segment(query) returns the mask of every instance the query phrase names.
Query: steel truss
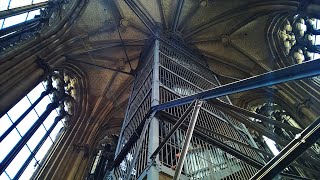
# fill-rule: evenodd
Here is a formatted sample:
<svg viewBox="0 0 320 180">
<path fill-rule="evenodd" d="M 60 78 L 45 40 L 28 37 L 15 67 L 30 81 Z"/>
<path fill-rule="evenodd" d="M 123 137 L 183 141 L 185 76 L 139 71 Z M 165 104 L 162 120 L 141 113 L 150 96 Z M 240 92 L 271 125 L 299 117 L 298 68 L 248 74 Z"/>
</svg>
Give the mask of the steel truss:
<svg viewBox="0 0 320 180">
<path fill-rule="evenodd" d="M 303 154 L 305 150 L 313 145 L 319 139 L 320 135 L 320 117 L 315 121 L 300 134 L 297 134 L 295 139 L 288 144 L 280 153 L 280 154 L 276 156 L 270 161 L 254 175 L 251 179 L 254 180 L 258 180 L 265 179 L 265 180 L 274 178 L 277 175 L 285 168 L 289 165 L 296 159 Z"/>
<path fill-rule="evenodd" d="M 256 114 L 232 105 L 230 101 L 226 96 L 235 93 L 271 86 L 293 80 L 297 80 L 314 76 L 320 75 L 320 61 L 316 60 L 288 67 L 225 85 L 220 86 L 215 74 L 208 69 L 205 62 L 201 58 L 188 53 L 176 44 L 162 38 L 155 40 L 144 54 L 138 67 L 128 107 L 118 143 L 114 167 L 113 176 L 118 179 L 143 179 L 145 175 L 157 178 L 161 172 L 173 176 L 175 169 L 177 179 L 181 174 L 181 179 L 188 178 L 195 178 L 214 177 L 218 179 L 230 178 L 235 179 L 248 179 L 256 174 L 264 165 L 266 160 L 264 157 L 273 157 L 267 152 L 258 148 L 248 132 L 247 127 L 254 129 L 285 146 L 288 141 L 247 119 L 247 116 L 256 118 L 268 123 L 295 133 L 300 133 L 301 130 Z M 281 171 L 290 164 L 284 163 L 281 170 L 276 173 L 282 173 L 280 175 L 294 179 L 309 179 Z M 191 110 L 197 100 L 204 101 L 196 116 L 191 116 Z M 318 163 L 311 152 L 308 152 L 309 160 Z M 312 173 L 312 170 L 308 171 L 308 166 L 303 169 Z M 231 112 L 222 110 L 228 108 Z"/>
<path fill-rule="evenodd" d="M 223 150 L 240 159 L 243 160 L 250 165 L 260 169 L 264 168 L 264 165 L 260 162 L 256 161 L 256 160 L 242 153 L 230 146 L 226 145 L 225 144 L 214 137 L 209 135 L 206 135 L 206 133 L 204 133 L 202 128 L 198 126 L 196 126 L 194 132 L 194 136 L 203 139 L 205 139 L 207 143 L 217 146 Z M 171 122 L 179 122 L 179 120 L 177 121 L 175 118 L 164 112 L 161 112 L 160 115 L 163 120 L 173 123 Z M 306 178 L 291 174 L 287 173 L 282 173 L 278 172 L 278 174 L 281 174 L 281 176 L 294 179 L 309 179 L 311 178 Z M 188 129 L 188 128 L 187 124 L 182 124 L 181 122 L 181 127 L 186 130 Z M 268 153 L 258 149 L 253 149 L 256 151 L 261 153 L 261 152 L 269 155 L 272 155 Z M 305 170 L 310 171 L 314 174 L 320 174 L 317 172 L 313 172 L 314 170 L 307 168 L 305 168 Z M 153 155 L 155 156 L 157 152 L 154 152 Z M 172 129 L 171 131 L 175 132 L 176 130 Z M 254 180 L 255 178 L 251 179 Z M 160 148 L 160 147 L 161 146 L 157 147 Z M 273 178 L 268 178 L 271 179 Z"/>
</svg>

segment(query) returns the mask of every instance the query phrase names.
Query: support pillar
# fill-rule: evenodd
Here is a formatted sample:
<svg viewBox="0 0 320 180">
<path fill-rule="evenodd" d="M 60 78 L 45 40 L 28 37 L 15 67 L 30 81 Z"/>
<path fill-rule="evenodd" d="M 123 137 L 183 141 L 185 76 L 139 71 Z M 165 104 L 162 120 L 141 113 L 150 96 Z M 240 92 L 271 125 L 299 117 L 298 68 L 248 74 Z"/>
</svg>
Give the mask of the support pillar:
<svg viewBox="0 0 320 180">
<path fill-rule="evenodd" d="M 189 124 L 188 129 L 186 133 L 185 141 L 182 150 L 181 155 L 179 159 L 177 168 L 176 169 L 175 174 L 173 179 L 175 180 L 179 180 L 182 170 L 185 159 L 188 151 L 190 142 L 192 137 L 194 128 L 196 124 L 198 116 L 202 103 L 202 101 L 197 101 L 195 104 L 194 110 Z"/>
<path fill-rule="evenodd" d="M 159 178 L 159 166 L 158 168 L 159 162 L 159 157 L 157 156 L 153 159 L 150 158 L 152 154 L 156 149 L 159 145 L 159 121 L 157 117 L 153 117 L 150 124 L 149 131 L 148 153 L 149 166 L 150 166 L 148 171 L 147 174 L 147 179 L 153 179 L 158 180 Z M 159 73 L 159 41 L 155 39 L 154 50 L 154 54 L 153 75 L 152 94 L 151 98 L 152 100 L 151 104 L 152 106 L 160 104 L 159 103 Z"/>
</svg>

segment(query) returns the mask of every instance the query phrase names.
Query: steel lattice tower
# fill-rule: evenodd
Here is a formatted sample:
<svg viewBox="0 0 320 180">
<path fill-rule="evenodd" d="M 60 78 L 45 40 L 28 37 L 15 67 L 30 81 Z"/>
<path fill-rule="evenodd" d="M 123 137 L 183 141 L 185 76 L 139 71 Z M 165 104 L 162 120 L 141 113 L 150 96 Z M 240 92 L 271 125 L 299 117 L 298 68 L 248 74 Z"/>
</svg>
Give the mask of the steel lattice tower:
<svg viewBox="0 0 320 180">
<path fill-rule="evenodd" d="M 155 115 L 150 113 L 150 108 L 153 106 L 219 86 L 219 81 L 212 71 L 210 71 L 205 61 L 200 57 L 195 56 L 177 45 L 160 40 L 154 40 L 141 58 L 137 74 L 135 78 L 131 96 L 119 140 L 116 155 L 114 174 L 113 174 L 116 179 L 136 179 L 142 179 L 147 176 L 150 179 L 159 179 L 159 176 L 173 177 L 176 168 L 186 135 L 186 131 L 191 118 L 192 111 L 188 108 L 189 104 L 168 109 Z M 256 173 L 257 169 L 239 159 L 220 149 L 214 145 L 215 141 L 220 142 L 250 157 L 257 162 L 263 161 L 259 154 L 246 147 L 233 142 L 237 141 L 247 145 L 255 146 L 254 142 L 245 126 L 241 123 L 220 111 L 208 103 L 204 102 L 201 107 L 197 120 L 196 126 L 193 134 L 182 170 L 181 179 L 225 179 L 229 178 L 234 179 L 247 179 Z M 179 118 L 185 114 L 184 123 L 178 128 L 168 140 L 155 158 L 150 158 L 151 154 L 155 151 L 159 144 L 167 135 L 175 123 L 175 119 Z M 231 103 L 227 96 L 218 99 L 227 103 Z"/>
</svg>

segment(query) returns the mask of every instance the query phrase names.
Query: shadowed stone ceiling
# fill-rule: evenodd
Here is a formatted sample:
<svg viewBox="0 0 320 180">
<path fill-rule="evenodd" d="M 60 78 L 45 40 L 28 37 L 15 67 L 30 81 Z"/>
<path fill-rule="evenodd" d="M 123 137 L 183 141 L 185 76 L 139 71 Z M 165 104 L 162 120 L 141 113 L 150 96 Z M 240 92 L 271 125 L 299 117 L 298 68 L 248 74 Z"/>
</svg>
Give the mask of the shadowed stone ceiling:
<svg viewBox="0 0 320 180">
<path fill-rule="evenodd" d="M 152 29 L 157 29 L 178 39 L 192 49 L 201 53 L 212 70 L 221 75 L 221 83 L 226 83 L 263 73 L 272 69 L 271 58 L 267 47 L 266 30 L 269 18 L 273 13 L 295 11 L 298 5 L 298 1 L 269 1 L 245 0 L 241 1 L 231 0 L 220 1 L 212 0 L 205 1 L 193 0 L 139 0 L 135 1 L 127 0 L 89 0 L 83 12 L 69 31 L 65 43 L 65 55 L 70 62 L 79 64 L 85 69 L 89 82 L 89 106 L 93 115 L 106 110 L 106 102 L 112 102 L 115 108 L 125 108 L 130 89 L 131 75 L 102 68 L 102 66 L 132 73 L 137 66 L 139 56 L 145 43 L 153 35 L 143 22 L 143 18 L 147 18 Z M 111 118 L 117 116 L 111 107 L 106 114 Z M 137 8 L 143 12 L 142 20 L 135 13 Z M 132 10 L 126 2 L 135 2 L 135 6 Z M 229 76 L 234 78 L 226 78 L 222 76 Z M 118 115 L 115 121 L 119 121 Z"/>
</svg>

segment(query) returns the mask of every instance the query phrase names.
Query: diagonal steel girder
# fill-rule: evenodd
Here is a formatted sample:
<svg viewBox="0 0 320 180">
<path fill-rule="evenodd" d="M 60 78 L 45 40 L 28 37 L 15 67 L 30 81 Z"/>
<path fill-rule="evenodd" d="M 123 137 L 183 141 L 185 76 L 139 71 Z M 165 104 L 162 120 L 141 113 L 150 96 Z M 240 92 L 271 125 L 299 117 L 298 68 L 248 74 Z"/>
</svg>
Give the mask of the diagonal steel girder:
<svg viewBox="0 0 320 180">
<path fill-rule="evenodd" d="M 261 134 L 276 142 L 278 144 L 284 147 L 288 144 L 290 143 L 290 141 L 285 139 L 280 136 L 276 134 L 275 134 L 263 126 L 252 121 L 248 119 L 244 116 L 236 112 L 232 111 L 224 111 L 224 109 L 216 106 L 216 108 L 225 113 L 228 114 L 233 117 L 240 122 L 244 124 L 248 127 L 255 130 Z M 309 150 L 306 150 L 306 154 L 302 157 L 309 161 L 315 164 L 320 165 L 320 160 L 316 155 L 315 153 Z"/>
<path fill-rule="evenodd" d="M 219 100 L 211 100 L 207 102 L 212 104 L 220 106 L 220 107 L 232 110 L 242 114 L 246 116 L 252 117 L 256 119 L 258 119 L 269 124 L 271 124 L 284 129 L 287 130 L 288 130 L 294 133 L 300 133 L 302 130 L 284 123 L 274 120 L 262 115 L 255 113 L 252 112 L 242 108 L 238 107 L 237 106 L 225 103 Z"/>
<path fill-rule="evenodd" d="M 254 175 L 251 179 L 254 180 L 268 179 L 272 179 L 282 171 L 296 159 L 303 154 L 303 153 L 306 149 L 310 147 L 319 139 L 320 135 L 320 117 L 316 120 L 300 134 L 293 140 L 276 156 L 270 161 Z"/>
<path fill-rule="evenodd" d="M 158 111 L 178 106 L 190 103 L 195 99 L 199 99 L 206 100 L 237 93 L 255 89 L 275 85 L 289 81 L 297 80 L 311 77 L 315 76 L 320 75 L 320 60 L 313 60 L 300 64 L 294 65 L 277 70 L 273 71 L 260 75 L 252 77 L 242 80 L 231 83 L 208 90 L 192 95 L 181 98 L 158 105 L 152 107 L 152 111 Z"/>
<path fill-rule="evenodd" d="M 155 159 L 156 156 L 159 152 L 164 146 L 170 138 L 175 131 L 179 128 L 184 121 L 186 117 L 187 117 L 189 113 L 192 109 L 194 104 L 194 100 L 185 111 L 182 115 L 177 121 L 171 129 L 167 134 L 165 138 L 163 140 L 159 145 L 156 150 L 152 153 L 150 157 L 151 159 Z"/>
<path fill-rule="evenodd" d="M 196 137 L 206 142 L 207 143 L 217 147 L 222 150 L 234 156 L 239 159 L 256 168 L 259 169 L 263 167 L 263 163 L 262 163 L 251 157 L 234 148 L 230 146 L 210 135 L 209 135 L 198 128 L 197 127 L 194 131 L 194 137 Z M 158 112 L 158 117 L 163 120 L 173 124 L 178 121 L 171 115 L 163 111 L 162 110 L 159 114 Z M 281 173 L 281 176 L 287 177 L 293 179 L 310 179 L 287 173 Z M 189 125 L 183 124 L 182 123 L 181 127 L 183 130 L 187 130 Z"/>
<path fill-rule="evenodd" d="M 168 115 L 165 111 L 161 111 L 157 114 L 170 117 L 171 119 L 178 119 L 177 121 L 173 127 L 171 128 L 169 132 L 161 143 L 158 147 L 153 153 L 150 158 L 153 159 L 159 152 L 166 143 L 173 133 L 184 123 L 185 119 L 188 114 L 190 110 L 186 110 L 185 112 L 179 119 L 178 118 L 171 115 Z M 210 133 L 220 137 L 227 140 L 231 141 L 240 145 L 251 149 L 259 153 L 261 153 L 270 157 L 274 157 L 273 156 L 272 154 L 260 149 L 254 147 L 248 144 L 239 141 L 222 134 L 211 130 L 207 128 L 197 125 L 196 124 L 196 129 L 207 134 L 208 133 Z M 185 122 L 188 123 L 188 121 Z"/>
</svg>

